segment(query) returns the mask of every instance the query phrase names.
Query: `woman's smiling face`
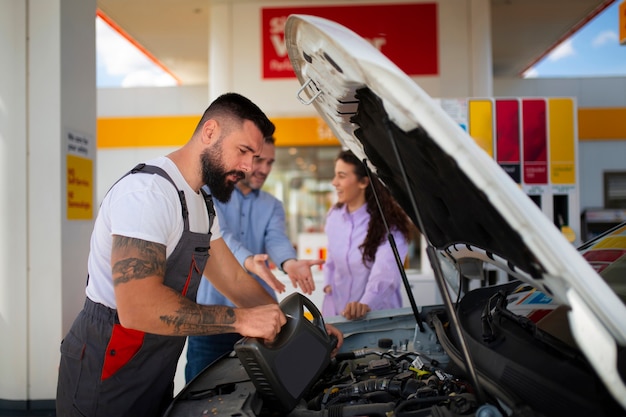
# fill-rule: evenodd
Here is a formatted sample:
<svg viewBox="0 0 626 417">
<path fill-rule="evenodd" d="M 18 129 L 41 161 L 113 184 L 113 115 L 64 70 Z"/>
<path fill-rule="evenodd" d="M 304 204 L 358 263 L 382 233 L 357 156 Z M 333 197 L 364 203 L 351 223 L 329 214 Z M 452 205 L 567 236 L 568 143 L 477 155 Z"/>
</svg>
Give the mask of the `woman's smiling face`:
<svg viewBox="0 0 626 417">
<path fill-rule="evenodd" d="M 347 205 L 349 211 L 353 211 L 365 203 L 365 190 L 368 185 L 368 179 L 366 178 L 359 179 L 355 172 L 353 165 L 342 160 L 338 159 L 335 164 L 335 173 L 332 183 L 336 190 L 338 203 Z"/>
</svg>

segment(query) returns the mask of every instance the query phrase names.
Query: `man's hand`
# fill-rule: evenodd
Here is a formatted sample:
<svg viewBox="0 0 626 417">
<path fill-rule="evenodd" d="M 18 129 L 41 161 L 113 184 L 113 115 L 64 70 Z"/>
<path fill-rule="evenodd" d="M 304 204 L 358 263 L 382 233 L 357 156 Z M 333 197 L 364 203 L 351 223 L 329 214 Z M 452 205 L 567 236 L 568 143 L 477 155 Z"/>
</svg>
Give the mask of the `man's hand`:
<svg viewBox="0 0 626 417">
<path fill-rule="evenodd" d="M 332 325 L 328 324 L 325 324 L 325 326 L 326 330 L 329 335 L 334 335 L 337 339 L 337 344 L 331 353 L 331 357 L 335 357 L 337 353 L 341 347 L 343 343 L 343 335 L 339 329 L 338 329 Z"/>
<path fill-rule="evenodd" d="M 256 254 L 245 259 L 244 266 L 246 270 L 257 275 L 279 294 L 285 291 L 285 285 L 275 277 L 267 265 L 268 255 L 266 254 Z"/>
<path fill-rule="evenodd" d="M 370 307 L 366 304 L 364 304 L 357 302 L 349 302 L 346 306 L 343 312 L 341 313 L 346 319 L 351 320 L 359 319 L 365 316 L 367 312 L 371 311 Z"/>
<path fill-rule="evenodd" d="M 316 260 L 303 260 L 289 259 L 283 263 L 282 268 L 291 280 L 295 289 L 299 286 L 303 293 L 304 293 L 310 296 L 315 289 L 315 285 L 311 271 L 311 267 L 318 265 L 322 265 L 325 261 L 320 259 Z"/>
<path fill-rule="evenodd" d="M 273 341 L 287 320 L 282 311 L 277 304 L 269 304 L 256 307 L 241 309 L 243 308 L 234 309 L 236 319 L 234 325 L 237 333 L 245 336 L 261 338 L 269 342 Z"/>
</svg>

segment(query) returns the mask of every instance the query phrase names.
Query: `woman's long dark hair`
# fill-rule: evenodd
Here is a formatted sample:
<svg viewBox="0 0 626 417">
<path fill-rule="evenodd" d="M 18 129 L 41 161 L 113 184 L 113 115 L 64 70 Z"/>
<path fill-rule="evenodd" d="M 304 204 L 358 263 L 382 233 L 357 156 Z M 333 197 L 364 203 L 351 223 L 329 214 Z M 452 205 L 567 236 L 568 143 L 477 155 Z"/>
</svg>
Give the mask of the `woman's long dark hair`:
<svg viewBox="0 0 626 417">
<path fill-rule="evenodd" d="M 365 197 L 367 208 L 370 218 L 367 235 L 364 241 L 359 247 L 362 251 L 362 258 L 365 265 L 374 261 L 377 249 L 386 237 L 387 231 L 378 207 L 372 187 L 375 187 L 386 220 L 390 230 L 399 230 L 407 240 L 410 240 L 412 224 L 408 217 L 396 202 L 385 186 L 382 184 L 376 175 L 372 173 L 372 180 L 366 189 L 365 193 Z M 337 159 L 354 166 L 354 171 L 359 180 L 367 177 L 366 166 L 349 150 L 342 150 L 338 155 Z M 335 207 L 340 207 L 343 205 L 338 203 Z"/>
</svg>

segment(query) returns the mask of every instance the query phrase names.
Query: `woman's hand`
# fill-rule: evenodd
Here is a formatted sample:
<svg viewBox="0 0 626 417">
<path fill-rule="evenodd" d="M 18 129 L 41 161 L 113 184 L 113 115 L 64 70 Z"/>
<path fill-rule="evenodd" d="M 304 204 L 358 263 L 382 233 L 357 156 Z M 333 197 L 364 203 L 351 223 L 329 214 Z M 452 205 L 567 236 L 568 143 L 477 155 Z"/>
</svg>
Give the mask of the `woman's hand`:
<svg viewBox="0 0 626 417">
<path fill-rule="evenodd" d="M 349 302 L 346 306 L 344 310 L 341 314 L 348 320 L 354 320 L 362 318 L 371 310 L 369 305 L 360 303 L 355 301 L 356 302 Z"/>
</svg>

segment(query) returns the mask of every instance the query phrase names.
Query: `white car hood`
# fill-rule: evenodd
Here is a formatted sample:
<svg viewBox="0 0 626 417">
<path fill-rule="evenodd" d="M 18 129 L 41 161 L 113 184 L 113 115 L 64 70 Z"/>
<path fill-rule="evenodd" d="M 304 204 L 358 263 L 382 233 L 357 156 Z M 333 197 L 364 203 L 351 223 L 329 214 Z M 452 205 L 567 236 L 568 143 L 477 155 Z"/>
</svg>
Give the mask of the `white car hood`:
<svg viewBox="0 0 626 417">
<path fill-rule="evenodd" d="M 369 166 L 383 181 L 432 246 L 450 259 L 476 258 L 502 266 L 511 274 L 552 296 L 558 302 L 570 307 L 569 322 L 576 341 L 613 396 L 626 408 L 626 387 L 617 370 L 617 348 L 626 345 L 626 307 L 589 264 L 498 164 L 412 80 L 367 41 L 345 27 L 326 19 L 305 15 L 291 15 L 286 22 L 285 39 L 291 63 L 302 86 L 297 95 L 301 102 L 313 105 L 340 141 L 362 159 L 367 159 Z"/>
</svg>

